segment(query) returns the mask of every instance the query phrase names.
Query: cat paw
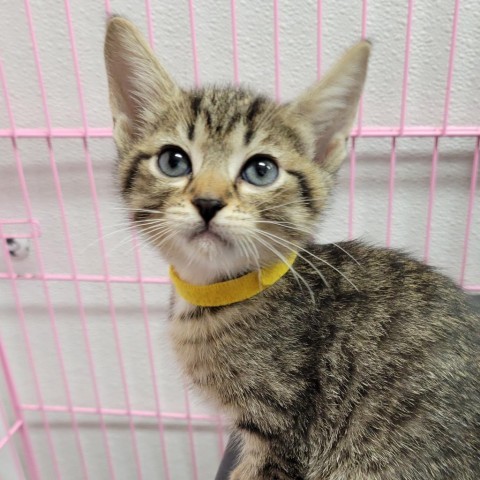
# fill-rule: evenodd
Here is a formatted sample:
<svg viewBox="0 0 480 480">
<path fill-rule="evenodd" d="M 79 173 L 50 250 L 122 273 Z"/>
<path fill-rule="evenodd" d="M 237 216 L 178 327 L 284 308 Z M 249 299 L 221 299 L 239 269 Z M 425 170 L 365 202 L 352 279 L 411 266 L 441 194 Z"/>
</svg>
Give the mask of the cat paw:
<svg viewBox="0 0 480 480">
<path fill-rule="evenodd" d="M 253 467 L 247 464 L 239 464 L 234 470 L 231 474 L 229 478 L 229 480 L 257 480 L 258 478 L 253 471 Z"/>
</svg>

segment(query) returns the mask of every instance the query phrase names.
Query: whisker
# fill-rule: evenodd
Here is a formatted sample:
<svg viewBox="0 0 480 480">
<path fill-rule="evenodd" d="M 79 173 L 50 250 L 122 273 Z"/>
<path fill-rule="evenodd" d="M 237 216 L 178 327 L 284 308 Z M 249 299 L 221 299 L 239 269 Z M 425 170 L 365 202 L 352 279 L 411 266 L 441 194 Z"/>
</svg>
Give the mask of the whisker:
<svg viewBox="0 0 480 480">
<path fill-rule="evenodd" d="M 110 228 L 119 227 L 123 227 L 114 229 L 116 230 L 109 231 L 94 241 L 85 248 L 87 248 L 102 239 L 123 231 L 130 230 L 135 230 L 145 225 L 158 224 L 163 222 L 155 220 L 147 220 L 143 222 L 145 223 L 137 222 L 133 225 L 132 222 L 125 222 L 111 225 L 105 227 L 105 230 L 110 230 Z"/>
<path fill-rule="evenodd" d="M 170 230 L 163 231 L 158 233 L 148 241 L 156 247 L 160 247 L 169 239 L 179 233 L 174 229 L 168 229 Z M 160 241 L 159 245 L 155 243 L 159 240 L 161 240 Z"/>
<path fill-rule="evenodd" d="M 122 240 L 119 244 L 117 244 L 107 252 L 107 257 L 110 259 L 117 250 L 132 241 L 132 245 L 128 248 L 122 250 L 122 255 L 126 256 L 127 255 L 135 249 L 135 246 L 142 247 L 140 246 L 148 245 L 148 242 L 144 239 L 138 239 L 136 244 L 133 241 L 133 237 L 126 237 L 128 238 Z"/>
<path fill-rule="evenodd" d="M 279 237 L 275 238 L 272 238 L 271 235 L 266 232 L 259 231 L 259 233 L 265 235 L 273 241 L 274 241 L 280 245 L 291 250 L 292 252 L 295 251 L 300 258 L 301 258 L 312 267 L 319 276 L 327 288 L 331 288 L 328 282 L 325 277 L 316 266 L 314 263 L 309 260 L 303 255 L 298 252 L 298 251 L 293 249 L 293 248 L 282 242 L 280 241 L 284 240 Z"/>
<path fill-rule="evenodd" d="M 80 255 L 84 255 L 90 248 L 104 240 L 109 237 L 113 235 L 119 234 L 130 231 L 133 234 L 135 231 L 135 226 L 131 225 L 128 225 L 123 228 L 110 232 L 104 234 L 88 244 L 79 252 Z"/>
<path fill-rule="evenodd" d="M 247 261 L 248 264 L 249 258 L 249 254 L 245 247 L 245 245 L 242 238 L 238 238 L 236 242 L 242 252 L 242 253 Z"/>
<path fill-rule="evenodd" d="M 332 243 L 332 245 L 333 245 L 342 251 L 348 256 L 356 263 L 362 268 L 364 268 L 363 267 L 354 256 L 349 253 L 349 252 L 339 245 L 335 243 Z"/>
<path fill-rule="evenodd" d="M 252 252 L 252 256 L 255 261 L 258 270 L 260 270 L 259 260 L 260 256 L 258 250 L 256 246 L 250 238 L 244 238 L 245 242 L 248 247 L 249 251 L 250 251 Z"/>
<path fill-rule="evenodd" d="M 277 225 L 283 228 L 285 228 L 312 235 L 316 232 L 314 232 L 305 228 L 301 228 L 297 226 L 293 223 L 291 222 L 275 221 L 261 220 L 257 220 L 256 223 L 269 224 Z"/>
<path fill-rule="evenodd" d="M 259 272 L 261 268 L 260 269 L 259 258 L 259 254 L 258 250 L 256 246 L 250 238 L 244 238 L 245 242 L 245 243 L 248 247 L 248 248 L 250 252 L 250 247 L 253 253 L 253 257 L 257 268 L 258 273 Z M 259 284 L 259 288 L 261 285 L 261 280 L 260 275 L 257 275 L 258 282 Z"/>
<path fill-rule="evenodd" d="M 319 257 L 312 253 L 308 250 L 296 244 L 285 239 L 280 238 L 275 235 L 268 233 L 268 234 L 281 240 L 288 243 L 310 255 L 331 268 L 337 272 L 355 288 L 355 290 L 359 291 L 355 284 L 344 274 L 338 269 L 325 260 L 320 257 Z M 267 234 L 267 232 L 261 232 L 266 234 Z"/>
<path fill-rule="evenodd" d="M 156 248 L 162 246 L 165 241 L 168 240 L 169 236 L 172 236 L 176 234 L 175 230 L 170 233 L 168 231 L 164 231 L 159 233 L 154 237 L 151 239 L 141 239 L 140 243 L 138 244 L 142 246 L 146 245 L 152 247 L 152 246 Z M 135 248 L 135 244 L 134 243 L 131 247 L 123 252 L 124 254 L 128 254 L 132 252 Z M 153 245 L 153 241 L 156 241 L 164 235 L 167 235 L 167 237 L 162 239 L 159 245 Z M 118 248 L 118 245 L 117 247 L 114 248 Z"/>
<path fill-rule="evenodd" d="M 259 272 L 260 271 L 259 256 L 258 250 L 253 242 L 249 238 L 243 237 L 239 237 L 239 242 L 243 247 L 246 253 L 247 260 L 250 260 L 250 258 L 253 260 L 256 266 L 256 270 Z M 260 280 L 260 276 L 258 275 L 259 286 L 261 285 Z"/>
<path fill-rule="evenodd" d="M 165 231 L 170 228 L 160 225 L 152 225 L 144 229 L 142 233 L 146 233 L 152 235 L 158 232 Z M 124 245 L 128 243 L 133 240 L 132 235 L 129 235 L 114 246 L 109 252 L 109 256 L 114 252 Z M 152 242 L 152 237 L 142 242 L 142 245 Z M 131 250 L 127 251 L 128 254 Z M 141 241 L 143 239 L 140 237 Z"/>
<path fill-rule="evenodd" d="M 300 287 L 301 289 L 300 280 L 301 280 L 307 288 L 310 294 L 312 302 L 315 304 L 315 297 L 313 292 L 310 286 L 306 280 L 294 269 L 292 265 L 289 265 L 285 257 L 276 249 L 265 241 L 264 241 L 257 236 L 256 240 L 273 253 L 284 263 L 288 266 L 289 270 L 291 271 Z M 256 233 L 255 231 L 251 233 Z"/>
<path fill-rule="evenodd" d="M 112 236 L 112 235 L 121 233 L 129 230 L 133 228 L 132 226 L 128 226 L 125 228 L 119 229 L 112 232 L 107 233 L 97 238 L 85 246 L 79 253 L 79 255 L 83 255 L 92 247 L 108 237 Z"/>
</svg>

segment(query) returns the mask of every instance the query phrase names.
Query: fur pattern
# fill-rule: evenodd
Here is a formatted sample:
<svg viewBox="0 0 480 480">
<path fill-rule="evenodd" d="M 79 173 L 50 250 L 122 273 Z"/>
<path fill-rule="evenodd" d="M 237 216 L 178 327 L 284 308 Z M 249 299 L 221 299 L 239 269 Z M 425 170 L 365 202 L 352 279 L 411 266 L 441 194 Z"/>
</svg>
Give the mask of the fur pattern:
<svg viewBox="0 0 480 480">
<path fill-rule="evenodd" d="M 230 87 L 185 91 L 175 84 L 133 25 L 121 17 L 109 20 L 105 49 L 115 140 L 119 151 L 118 174 L 120 190 L 136 224 L 186 282 L 204 284 L 229 279 L 285 258 L 293 249 L 300 254 L 291 271 L 267 290 L 239 304 L 207 308 L 192 306 L 172 292 L 171 335 L 180 363 L 193 385 L 230 417 L 242 456 L 231 480 L 373 480 L 480 479 L 479 319 L 467 308 L 462 292 L 446 277 L 401 253 L 355 242 L 327 245 L 311 244 L 312 233 L 324 208 L 336 172 L 346 154 L 345 145 L 355 115 L 366 74 L 370 46 L 366 41 L 354 46 L 322 80 L 290 104 L 279 105 L 246 89 Z M 274 183 L 260 187 L 247 182 L 241 172 L 249 158 L 261 154 L 275 160 L 279 173 Z M 168 146 L 180 147 L 191 161 L 191 173 L 171 178 L 158 169 L 159 156 Z M 211 221 L 205 222 L 195 205 L 197 199 L 213 200 L 221 206 Z"/>
</svg>

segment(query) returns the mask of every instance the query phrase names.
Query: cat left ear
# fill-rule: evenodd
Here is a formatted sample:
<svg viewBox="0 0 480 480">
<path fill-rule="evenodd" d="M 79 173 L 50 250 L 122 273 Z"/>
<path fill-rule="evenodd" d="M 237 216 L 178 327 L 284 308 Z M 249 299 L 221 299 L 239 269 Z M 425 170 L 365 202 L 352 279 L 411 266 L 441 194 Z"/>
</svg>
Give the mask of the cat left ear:
<svg viewBox="0 0 480 480">
<path fill-rule="evenodd" d="M 360 97 L 362 93 L 366 76 L 371 44 L 366 41 L 362 41 L 347 51 L 336 65 L 316 84 L 309 89 L 290 105 L 293 113 L 307 119 L 312 126 L 316 137 L 316 160 L 329 172 L 334 173 L 339 167 L 346 155 L 345 141 L 349 135 L 354 122 Z"/>
<path fill-rule="evenodd" d="M 159 110 L 162 106 L 174 101 L 180 90 L 156 58 L 153 52 L 140 33 L 132 23 L 122 17 L 112 17 L 108 22 L 104 48 L 105 60 L 108 78 L 110 102 L 114 123 L 114 139 L 120 148 L 141 135 L 144 129 L 154 122 Z"/>
</svg>

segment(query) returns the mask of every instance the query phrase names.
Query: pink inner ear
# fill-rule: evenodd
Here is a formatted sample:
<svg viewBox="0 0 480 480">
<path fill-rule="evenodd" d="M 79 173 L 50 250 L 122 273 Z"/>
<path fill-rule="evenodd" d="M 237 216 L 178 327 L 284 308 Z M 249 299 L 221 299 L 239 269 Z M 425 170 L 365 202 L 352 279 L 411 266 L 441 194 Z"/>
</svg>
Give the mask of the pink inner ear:
<svg viewBox="0 0 480 480">
<path fill-rule="evenodd" d="M 343 141 L 339 138 L 334 138 L 328 145 L 326 149 L 325 156 L 326 158 L 333 153 L 333 152 L 344 144 L 346 139 L 342 142 Z"/>
<path fill-rule="evenodd" d="M 331 173 L 335 173 L 339 168 L 343 162 L 347 154 L 347 150 L 346 145 L 347 137 L 340 135 L 335 135 L 329 142 L 325 149 L 323 154 L 320 153 L 317 160 L 323 169 Z"/>
<path fill-rule="evenodd" d="M 110 94 L 112 109 L 115 116 L 122 113 L 126 116 L 134 128 L 141 126 L 143 122 L 157 110 L 158 104 L 161 100 L 174 98 L 178 92 L 178 88 L 167 72 L 161 65 L 146 41 L 134 25 L 122 18 L 114 18 L 109 22 L 105 44 L 105 59 L 109 77 Z"/>
</svg>

